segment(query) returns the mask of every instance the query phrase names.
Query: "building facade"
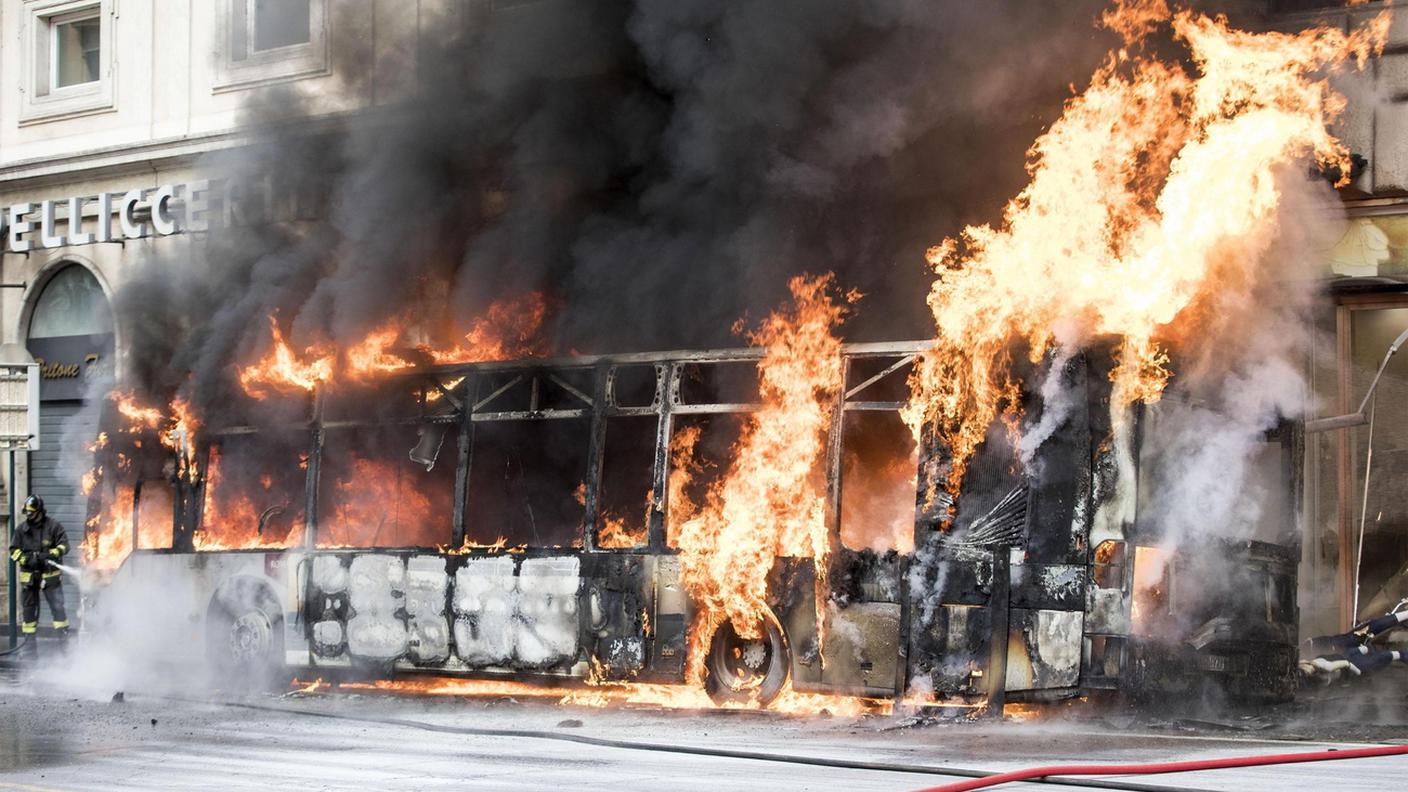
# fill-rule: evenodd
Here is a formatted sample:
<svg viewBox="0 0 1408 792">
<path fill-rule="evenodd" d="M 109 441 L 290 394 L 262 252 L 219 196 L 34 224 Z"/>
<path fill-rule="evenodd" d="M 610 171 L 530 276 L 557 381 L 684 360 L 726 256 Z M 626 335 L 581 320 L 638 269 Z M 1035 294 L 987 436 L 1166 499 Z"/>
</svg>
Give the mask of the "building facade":
<svg viewBox="0 0 1408 792">
<path fill-rule="evenodd" d="M 1316 304 L 1314 340 L 1306 351 L 1306 368 L 1312 392 L 1311 418 L 1355 413 L 1391 343 L 1408 327 L 1408 19 L 1399 10 L 1394 17 L 1386 50 L 1363 70 L 1337 78 L 1337 86 L 1349 101 L 1337 134 L 1359 160 L 1349 186 L 1340 190 L 1344 216 L 1306 220 L 1330 226 L 1322 249 L 1309 252 L 1322 263 L 1323 294 Z M 1408 595 L 1408 468 L 1408 355 L 1390 359 L 1365 415 L 1373 420 L 1345 429 L 1307 433 L 1305 442 L 1302 563 L 1299 601 L 1303 636 L 1343 630 L 1359 619 L 1383 614 Z M 1378 1 L 1347 10 L 1339 4 L 1297 1 L 1273 4 L 1276 28 L 1296 31 L 1318 21 L 1343 28 L 1358 25 L 1384 7 Z"/>
<path fill-rule="evenodd" d="M 258 106 L 261 122 L 277 122 L 282 102 L 296 101 L 300 118 L 330 118 L 367 110 L 415 81 L 415 50 L 421 31 L 463 24 L 492 4 L 451 0 L 2 0 L 0 9 L 0 147 L 0 220 L 5 242 L 0 260 L 0 339 L 25 344 L 41 365 L 41 425 L 38 450 L 17 455 L 14 492 L 40 494 L 76 543 L 83 530 L 86 502 L 76 487 L 87 453 L 78 438 L 93 436 L 96 411 L 82 409 L 97 385 L 121 370 L 132 316 L 115 315 L 110 301 L 138 264 L 155 256 L 179 263 L 202 245 L 213 213 L 225 211 L 224 185 L 210 181 L 202 162 L 250 142 L 249 112 Z"/>
</svg>

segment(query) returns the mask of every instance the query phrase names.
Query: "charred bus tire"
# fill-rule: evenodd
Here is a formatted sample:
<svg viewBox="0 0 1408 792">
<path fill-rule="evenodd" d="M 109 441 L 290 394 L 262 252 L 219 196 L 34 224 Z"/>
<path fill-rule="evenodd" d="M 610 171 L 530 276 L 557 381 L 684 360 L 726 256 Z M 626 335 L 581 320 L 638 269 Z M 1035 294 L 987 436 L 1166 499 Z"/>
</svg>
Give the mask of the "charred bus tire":
<svg viewBox="0 0 1408 792">
<path fill-rule="evenodd" d="M 283 626 L 282 609 L 276 597 L 267 585 L 254 579 L 236 579 L 221 586 L 212 598 L 207 612 L 206 627 L 206 652 L 212 668 L 219 675 L 215 682 L 222 685 L 263 686 L 276 682 L 282 674 L 283 646 Z"/>
<path fill-rule="evenodd" d="M 777 619 L 769 611 L 758 626 L 762 637 L 752 641 L 742 639 L 729 621 L 725 621 L 716 630 L 711 640 L 706 662 L 705 688 L 715 703 L 757 701 L 764 706 L 772 702 L 782 691 L 787 681 L 790 667 L 790 652 L 785 636 Z"/>
</svg>

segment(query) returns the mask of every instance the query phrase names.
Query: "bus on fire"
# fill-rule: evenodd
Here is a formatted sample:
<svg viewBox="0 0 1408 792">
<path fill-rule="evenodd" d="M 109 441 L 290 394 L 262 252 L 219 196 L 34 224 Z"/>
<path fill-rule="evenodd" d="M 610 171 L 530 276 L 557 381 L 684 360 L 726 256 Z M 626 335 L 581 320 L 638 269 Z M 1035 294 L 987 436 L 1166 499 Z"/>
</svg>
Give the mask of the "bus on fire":
<svg viewBox="0 0 1408 792">
<path fill-rule="evenodd" d="M 765 469 L 738 470 L 738 444 L 764 422 L 759 348 L 428 366 L 371 383 L 320 388 L 294 406 L 229 413 L 239 425 L 168 429 L 159 448 L 131 442 L 91 489 L 90 572 L 105 578 L 88 603 L 87 626 L 161 657 L 203 656 L 226 675 L 273 672 L 382 678 L 421 674 L 546 682 L 703 684 L 714 701 L 770 702 L 785 690 L 962 704 L 1214 686 L 1236 697 L 1285 698 L 1295 682 L 1295 512 L 1290 506 L 1262 509 L 1256 526 L 1228 527 L 1228 539 L 1170 553 L 1133 507 L 1151 484 L 1157 460 L 1137 440 L 1157 411 L 1139 411 L 1131 465 L 1121 463 L 1108 416 L 1110 355 L 1095 350 L 1060 358 L 1052 375 L 1089 399 L 1062 414 L 1051 438 L 1019 466 L 1008 427 L 993 426 L 954 499 L 939 486 L 945 456 L 932 439 L 917 443 L 901 416 L 919 343 L 843 344 L 817 415 L 822 424 L 806 476 L 817 498 L 795 491 L 748 519 L 788 522 L 774 530 L 698 532 L 723 481 L 767 475 Z M 1288 423 L 1266 437 L 1266 476 L 1290 477 L 1299 429 Z M 761 596 L 752 624 L 738 624 L 727 598 Z M 102 441 L 120 447 L 122 411 L 112 411 Z M 1041 420 L 1041 393 L 1024 393 L 1024 422 Z"/>
</svg>

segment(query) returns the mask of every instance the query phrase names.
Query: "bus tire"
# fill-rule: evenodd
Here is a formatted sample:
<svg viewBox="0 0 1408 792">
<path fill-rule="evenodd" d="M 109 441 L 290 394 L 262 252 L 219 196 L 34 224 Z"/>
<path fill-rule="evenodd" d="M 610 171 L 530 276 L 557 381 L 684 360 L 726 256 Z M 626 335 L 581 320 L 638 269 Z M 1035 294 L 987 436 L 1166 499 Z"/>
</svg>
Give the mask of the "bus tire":
<svg viewBox="0 0 1408 792">
<path fill-rule="evenodd" d="M 222 585 L 212 597 L 207 613 L 206 626 L 206 653 L 218 684 L 246 687 L 264 687 L 279 681 L 283 670 L 283 618 L 281 605 L 269 586 L 261 581 L 249 578 L 237 578 Z"/>
<path fill-rule="evenodd" d="M 781 626 L 775 616 L 768 610 L 757 627 L 762 636 L 754 640 L 743 640 L 728 619 L 719 625 L 711 639 L 705 665 L 705 688 L 711 699 L 718 703 L 757 701 L 762 707 L 770 704 L 784 689 L 790 673 L 790 650 Z"/>
</svg>

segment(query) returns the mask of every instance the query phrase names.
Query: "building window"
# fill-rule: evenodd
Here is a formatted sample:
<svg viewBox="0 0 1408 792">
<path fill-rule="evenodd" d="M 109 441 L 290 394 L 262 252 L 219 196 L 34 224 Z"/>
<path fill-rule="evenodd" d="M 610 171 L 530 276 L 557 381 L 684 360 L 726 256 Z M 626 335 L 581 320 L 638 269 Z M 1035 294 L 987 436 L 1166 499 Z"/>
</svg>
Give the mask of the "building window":
<svg viewBox="0 0 1408 792">
<path fill-rule="evenodd" d="M 78 264 L 66 264 L 45 283 L 32 311 L 27 335 L 29 339 L 105 334 L 113 332 L 113 317 L 106 297 L 99 282 L 89 270 Z"/>
<path fill-rule="evenodd" d="M 217 31 L 220 54 L 214 90 L 218 92 L 326 74 L 328 59 L 324 24 L 326 0 L 221 0 L 221 22 Z"/>
<path fill-rule="evenodd" d="M 56 120 L 114 109 L 112 34 L 113 17 L 110 0 L 34 0 L 23 5 L 24 87 L 20 119 L 21 124 Z"/>
<path fill-rule="evenodd" d="M 254 6 L 251 20 L 253 29 L 253 51 L 264 51 L 311 42 L 310 11 L 310 0 L 253 0 Z"/>
<path fill-rule="evenodd" d="M 52 85 L 56 88 L 64 88 L 98 81 L 100 75 L 101 35 L 101 25 L 97 7 L 52 20 L 51 25 L 51 70 Z"/>
</svg>

